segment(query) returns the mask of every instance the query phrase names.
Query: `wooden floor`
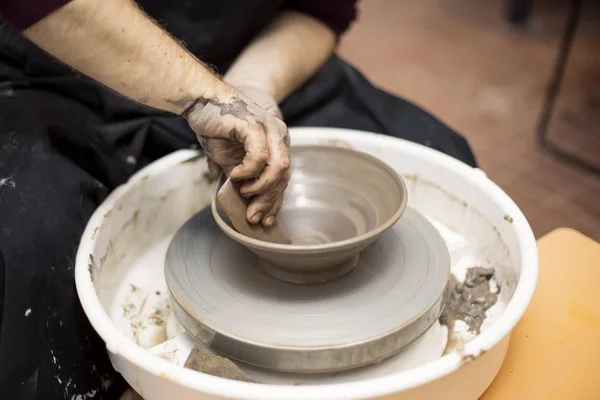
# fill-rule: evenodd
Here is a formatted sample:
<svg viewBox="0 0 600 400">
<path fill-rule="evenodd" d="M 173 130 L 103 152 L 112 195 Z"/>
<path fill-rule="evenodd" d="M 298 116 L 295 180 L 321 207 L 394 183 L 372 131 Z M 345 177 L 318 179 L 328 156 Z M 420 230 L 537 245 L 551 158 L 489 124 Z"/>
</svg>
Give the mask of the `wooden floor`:
<svg viewBox="0 0 600 400">
<path fill-rule="evenodd" d="M 504 18 L 505 0 L 362 0 L 359 19 L 343 39 L 340 54 L 358 68 L 376 85 L 412 101 L 434 114 L 466 137 L 472 146 L 483 170 L 511 196 L 524 212 L 538 237 L 559 226 L 574 228 L 600 241 L 600 177 L 545 154 L 536 147 L 534 134 L 541 107 L 556 55 L 557 47 L 565 25 L 569 1 L 542 0 L 536 1 L 531 21 L 526 27 L 518 28 L 509 25 Z M 549 138 L 554 142 L 600 164 L 600 5 L 591 4 L 585 8 L 549 131 Z"/>
</svg>

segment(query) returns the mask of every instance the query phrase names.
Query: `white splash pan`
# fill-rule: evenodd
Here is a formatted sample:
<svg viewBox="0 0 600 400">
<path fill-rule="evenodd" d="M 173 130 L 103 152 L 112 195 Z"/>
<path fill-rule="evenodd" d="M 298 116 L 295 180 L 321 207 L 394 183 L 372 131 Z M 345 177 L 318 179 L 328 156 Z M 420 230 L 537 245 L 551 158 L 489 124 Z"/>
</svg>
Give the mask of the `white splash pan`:
<svg viewBox="0 0 600 400">
<path fill-rule="evenodd" d="M 81 303 L 93 326 L 106 343 L 113 365 L 146 400 L 206 399 L 315 400 L 382 399 L 477 399 L 485 390 L 498 372 L 507 350 L 510 333 L 528 306 L 536 286 L 538 267 L 537 248 L 533 234 L 523 214 L 511 199 L 482 172 L 434 150 L 406 141 L 372 133 L 328 128 L 296 128 L 291 130 L 292 144 L 297 145 L 319 144 L 347 146 L 376 155 L 403 175 L 409 190 L 409 205 L 428 217 L 440 231 L 450 249 L 453 273 L 461 280 L 469 266 L 493 266 L 497 273 L 491 285 L 500 288 L 499 302 L 488 312 L 481 334 L 472 337 L 463 330 L 464 325 L 457 323 L 457 334 L 462 340 L 454 352 L 441 356 L 447 332 L 437 324 L 405 352 L 377 365 L 349 374 L 315 377 L 296 377 L 247 369 L 248 373 L 265 384 L 237 382 L 207 375 L 181 367 L 191 343 L 174 320 L 166 306 L 166 287 L 163 274 L 163 261 L 168 243 L 179 227 L 196 212 L 209 204 L 212 186 L 205 178 L 205 160 L 194 151 L 185 150 L 174 153 L 144 168 L 111 194 L 93 215 L 83 235 L 76 259 L 76 284 Z"/>
</svg>

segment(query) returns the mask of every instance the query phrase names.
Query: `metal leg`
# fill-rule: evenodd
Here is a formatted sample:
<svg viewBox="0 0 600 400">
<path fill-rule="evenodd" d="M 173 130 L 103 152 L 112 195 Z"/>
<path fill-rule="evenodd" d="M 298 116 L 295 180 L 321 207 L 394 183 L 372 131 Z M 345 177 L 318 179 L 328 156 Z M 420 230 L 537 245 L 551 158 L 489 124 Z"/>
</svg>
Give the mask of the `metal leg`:
<svg viewBox="0 0 600 400">
<path fill-rule="evenodd" d="M 508 0 L 507 9 L 507 18 L 510 22 L 515 23 L 523 23 L 527 22 L 531 14 L 532 8 L 532 0 Z"/>
<path fill-rule="evenodd" d="M 574 163 L 583 168 L 595 173 L 600 174 L 600 165 L 595 165 L 568 152 L 549 142 L 547 138 L 547 133 L 555 103 L 562 81 L 574 38 L 580 18 L 583 0 L 572 0 L 571 7 L 566 28 L 559 46 L 557 58 L 552 77 L 548 86 L 544 103 L 540 116 L 536 133 L 538 145 L 544 150 L 554 155 Z"/>
</svg>

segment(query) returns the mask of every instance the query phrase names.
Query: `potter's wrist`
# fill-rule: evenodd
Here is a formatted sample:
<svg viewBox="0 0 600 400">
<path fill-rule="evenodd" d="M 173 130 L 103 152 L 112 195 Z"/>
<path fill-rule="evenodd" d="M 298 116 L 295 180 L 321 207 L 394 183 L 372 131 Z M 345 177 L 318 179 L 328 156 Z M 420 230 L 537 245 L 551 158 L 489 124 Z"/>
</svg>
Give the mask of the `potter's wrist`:
<svg viewBox="0 0 600 400">
<path fill-rule="evenodd" d="M 223 77 L 225 82 L 238 90 L 243 91 L 244 88 L 248 88 L 254 91 L 260 91 L 273 98 L 276 98 L 277 89 L 275 83 L 268 79 L 258 79 L 246 76 L 242 76 L 228 75 L 227 74 Z"/>
<path fill-rule="evenodd" d="M 209 103 L 217 105 L 221 105 L 230 103 L 240 96 L 238 91 L 230 85 L 226 83 L 222 80 L 215 76 L 208 79 L 204 76 L 196 79 L 196 82 L 200 82 L 201 84 L 197 86 L 197 89 L 192 91 L 185 96 L 188 100 L 180 112 L 181 115 L 187 118 L 191 111 Z"/>
<path fill-rule="evenodd" d="M 220 79 L 209 87 L 207 92 L 207 96 L 213 103 L 220 104 L 226 104 L 240 97 L 239 91 L 233 86 L 224 80 Z"/>
</svg>

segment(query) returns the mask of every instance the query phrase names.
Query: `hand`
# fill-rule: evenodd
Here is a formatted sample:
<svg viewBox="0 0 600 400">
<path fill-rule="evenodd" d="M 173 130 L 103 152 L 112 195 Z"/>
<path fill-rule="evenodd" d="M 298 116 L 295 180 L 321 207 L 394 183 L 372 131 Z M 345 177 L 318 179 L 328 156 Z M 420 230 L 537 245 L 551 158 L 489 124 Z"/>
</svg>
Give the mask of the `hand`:
<svg viewBox="0 0 600 400">
<path fill-rule="evenodd" d="M 240 84 L 239 85 L 233 84 L 236 89 L 247 96 L 259 106 L 269 113 L 277 118 L 282 119 L 282 114 L 276 101 L 271 93 L 267 90 L 256 85 Z"/>
<path fill-rule="evenodd" d="M 234 92 L 222 98 L 214 99 L 199 98 L 184 114 L 191 127 L 196 133 L 199 141 L 209 158 L 209 167 L 212 172 L 221 169 L 233 180 L 244 180 L 239 192 L 246 197 L 252 197 L 247 212 L 247 217 L 250 223 L 262 223 L 266 226 L 272 225 L 281 207 L 284 192 L 290 177 L 289 140 L 288 129 L 283 121 L 260 107 L 244 94 L 238 92 Z"/>
</svg>

